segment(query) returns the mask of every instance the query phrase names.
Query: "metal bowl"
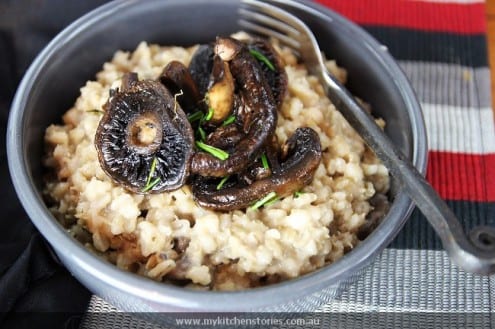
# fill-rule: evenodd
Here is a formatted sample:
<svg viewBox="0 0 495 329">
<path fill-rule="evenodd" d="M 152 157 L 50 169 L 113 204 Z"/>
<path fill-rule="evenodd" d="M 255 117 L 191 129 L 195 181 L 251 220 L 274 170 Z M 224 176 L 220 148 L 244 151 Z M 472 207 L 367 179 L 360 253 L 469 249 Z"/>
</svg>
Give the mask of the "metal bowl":
<svg viewBox="0 0 495 329">
<path fill-rule="evenodd" d="M 196 291 L 153 281 L 121 270 L 95 256 L 69 235 L 48 210 L 41 196 L 43 170 L 42 163 L 44 131 L 49 124 L 60 121 L 61 115 L 72 106 L 79 93 L 79 88 L 94 76 L 117 49 L 134 49 L 140 41 L 145 40 L 151 43 L 186 45 L 210 41 L 218 35 L 227 35 L 240 29 L 237 24 L 239 2 L 229 0 L 169 0 L 165 1 L 123 1 L 109 3 L 80 18 L 63 31 L 40 53 L 23 78 L 13 102 L 9 120 L 7 142 L 9 166 L 15 188 L 21 201 L 32 221 L 49 242 L 60 259 L 76 278 L 96 294 L 122 310 L 133 311 L 231 311 L 264 309 L 273 310 L 310 310 L 330 300 L 389 244 L 403 226 L 413 207 L 409 198 L 392 182 L 391 197 L 393 201 L 389 212 L 376 230 L 354 249 L 337 262 L 299 278 L 265 287 L 236 292 Z M 349 78 L 348 89 L 371 104 L 375 114 L 387 120 L 386 134 L 410 157 L 421 172 L 425 172 L 427 152 L 425 128 L 420 107 L 412 89 L 403 73 L 385 48 L 359 27 L 332 11 L 312 2 L 298 2 L 294 8 L 284 4 L 280 5 L 306 22 L 314 32 L 324 52 L 348 70 Z"/>
</svg>

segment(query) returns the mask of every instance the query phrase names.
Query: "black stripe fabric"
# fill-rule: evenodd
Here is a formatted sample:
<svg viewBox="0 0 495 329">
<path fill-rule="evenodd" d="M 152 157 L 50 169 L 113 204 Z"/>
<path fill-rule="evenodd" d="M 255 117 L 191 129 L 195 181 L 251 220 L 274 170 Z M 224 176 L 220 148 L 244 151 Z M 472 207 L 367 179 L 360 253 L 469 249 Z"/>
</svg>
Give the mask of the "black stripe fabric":
<svg viewBox="0 0 495 329">
<path fill-rule="evenodd" d="M 418 209 L 415 209 L 398 236 L 394 240 L 389 247 L 403 249 L 422 249 L 441 250 L 443 247 L 440 240 L 425 217 L 421 213 Z M 465 232 L 469 232 L 474 227 L 481 225 L 495 226 L 495 202 L 485 203 L 481 202 L 461 201 L 447 201 L 447 203 L 461 222 Z"/>
<path fill-rule="evenodd" d="M 430 32 L 400 28 L 393 28 L 370 26 L 361 26 L 366 30 L 380 42 L 387 47 L 393 57 L 400 60 L 426 61 L 447 63 L 475 67 L 479 67 L 488 66 L 487 55 L 486 37 L 484 34 L 480 35 L 462 35 L 450 33 Z"/>
<path fill-rule="evenodd" d="M 404 28 L 362 25 L 362 27 L 380 42 L 387 47 L 389 52 L 403 68 L 421 100 L 434 104 L 477 108 L 491 105 L 488 99 L 479 99 L 480 95 L 485 94 L 490 95 L 489 86 L 481 89 L 476 85 L 485 80 L 489 81 L 489 76 L 484 80 L 483 76 L 489 74 L 488 65 L 486 35 L 482 34 L 469 35 L 441 32 L 423 31 Z M 419 210 L 415 209 L 404 227 L 389 247 L 403 249 L 420 249 L 443 250 L 442 243 L 429 223 Z M 447 200 L 447 203 L 461 222 L 465 232 L 469 232 L 474 227 L 480 225 L 495 226 L 495 203 Z M 469 72 L 469 80 L 465 72 Z"/>
</svg>

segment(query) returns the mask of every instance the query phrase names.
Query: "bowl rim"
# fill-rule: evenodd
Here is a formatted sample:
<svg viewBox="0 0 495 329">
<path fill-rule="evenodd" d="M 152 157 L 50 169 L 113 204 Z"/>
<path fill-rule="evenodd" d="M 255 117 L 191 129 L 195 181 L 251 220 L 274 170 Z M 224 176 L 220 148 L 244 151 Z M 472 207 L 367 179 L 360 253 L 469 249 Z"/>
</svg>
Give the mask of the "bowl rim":
<svg viewBox="0 0 495 329">
<path fill-rule="evenodd" d="M 7 149 L 9 169 L 15 190 L 30 219 L 59 255 L 70 257 L 73 262 L 84 274 L 111 286 L 122 293 L 131 295 L 147 302 L 152 306 L 179 308 L 198 311 L 206 309 L 216 311 L 240 310 L 253 309 L 287 302 L 287 295 L 294 300 L 337 284 L 345 277 L 363 268 L 385 248 L 399 232 L 408 218 L 414 206 L 411 200 L 403 192 L 399 191 L 386 218 L 375 231 L 349 253 L 334 263 L 302 276 L 269 286 L 239 291 L 197 291 L 158 282 L 120 269 L 92 253 L 68 234 L 49 211 L 36 189 L 26 159 L 27 151 L 24 146 L 22 133 L 25 123 L 24 109 L 28 99 L 28 94 L 40 74 L 45 63 L 74 36 L 85 31 L 94 23 L 124 9 L 137 5 L 137 1 L 123 0 L 102 5 L 84 15 L 62 30 L 40 53 L 31 64 L 18 87 L 11 106 L 7 132 Z M 342 25 L 346 30 L 362 40 L 364 46 L 384 67 L 388 67 L 402 97 L 407 104 L 413 139 L 413 162 L 417 169 L 424 175 L 427 163 L 427 143 L 425 123 L 419 102 L 406 76 L 384 46 L 379 43 L 362 28 L 329 8 L 315 2 L 286 0 L 274 0 L 283 4 L 288 3 L 329 22 L 333 21 Z M 183 2 L 180 0 L 167 0 L 167 5 Z M 73 273 L 80 280 L 81 273 Z"/>
</svg>

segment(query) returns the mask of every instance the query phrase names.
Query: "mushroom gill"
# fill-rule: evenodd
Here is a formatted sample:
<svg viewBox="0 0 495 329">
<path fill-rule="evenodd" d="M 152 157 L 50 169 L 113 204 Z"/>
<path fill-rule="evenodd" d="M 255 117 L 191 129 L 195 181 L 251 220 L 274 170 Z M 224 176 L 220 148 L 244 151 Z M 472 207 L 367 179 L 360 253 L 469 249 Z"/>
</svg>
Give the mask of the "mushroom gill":
<svg viewBox="0 0 495 329">
<path fill-rule="evenodd" d="M 186 116 L 172 94 L 159 82 L 149 80 L 137 81 L 136 73 L 129 73 L 124 76 L 121 90 L 115 93 L 104 106 L 105 112 L 98 126 L 95 138 L 95 143 L 100 164 L 105 173 L 115 181 L 131 191 L 138 193 L 150 192 L 155 193 L 176 189 L 183 185 L 189 174 L 189 164 L 193 149 L 193 132 Z"/>
</svg>

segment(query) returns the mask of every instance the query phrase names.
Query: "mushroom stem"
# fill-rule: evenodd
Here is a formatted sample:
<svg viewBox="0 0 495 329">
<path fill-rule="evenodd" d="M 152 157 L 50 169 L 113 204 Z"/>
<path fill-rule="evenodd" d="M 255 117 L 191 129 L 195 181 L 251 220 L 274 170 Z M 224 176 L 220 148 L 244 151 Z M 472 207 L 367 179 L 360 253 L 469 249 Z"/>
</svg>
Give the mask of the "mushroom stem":
<svg viewBox="0 0 495 329">
<path fill-rule="evenodd" d="M 219 56 L 215 56 L 214 59 L 212 74 L 213 78 L 213 84 L 208 91 L 208 104 L 211 110 L 213 110 L 211 120 L 210 118 L 209 122 L 216 125 L 220 124 L 231 114 L 234 103 L 234 81 L 227 62 L 224 62 Z"/>
</svg>

